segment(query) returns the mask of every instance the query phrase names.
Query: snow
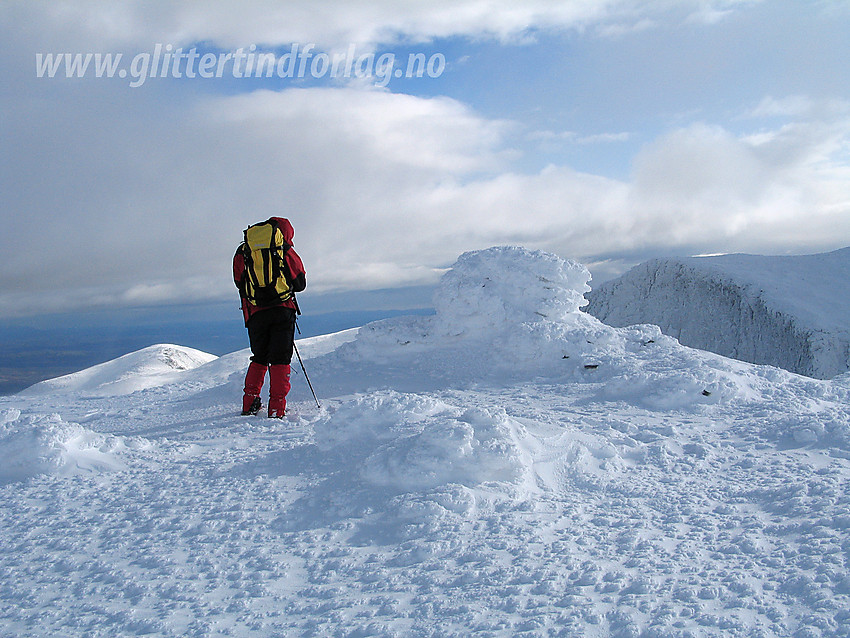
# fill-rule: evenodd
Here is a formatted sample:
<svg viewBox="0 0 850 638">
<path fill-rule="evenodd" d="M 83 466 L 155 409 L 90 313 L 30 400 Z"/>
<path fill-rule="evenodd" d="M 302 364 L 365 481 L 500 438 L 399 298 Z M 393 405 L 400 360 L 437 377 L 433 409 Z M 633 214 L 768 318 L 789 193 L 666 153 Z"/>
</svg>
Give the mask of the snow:
<svg viewBox="0 0 850 638">
<path fill-rule="evenodd" d="M 195 349 L 169 344 L 158 344 L 78 372 L 43 381 L 25 390 L 22 394 L 32 396 L 61 394 L 75 392 L 82 392 L 89 396 L 98 397 L 117 396 L 148 388 L 164 385 L 178 379 L 178 372 L 195 368 L 216 359 L 216 356 Z"/>
<path fill-rule="evenodd" d="M 0 483 L 20 480 L 43 473 L 55 473 L 62 476 L 84 473 L 94 473 L 125 468 L 120 459 L 120 452 L 130 447 L 145 447 L 146 441 L 138 438 L 128 441 L 120 438 L 90 431 L 75 423 L 64 422 L 59 414 L 50 414 L 46 418 L 27 416 L 21 418 L 20 410 L 12 409 L 0 415 Z"/>
<path fill-rule="evenodd" d="M 649 261 L 637 266 L 621 277 L 603 284 L 589 296 L 588 312 L 610 325 L 619 326 L 646 323 L 659 325 L 664 333 L 675 337 L 683 344 L 754 363 L 768 364 L 817 378 L 831 378 L 850 369 L 850 247 L 828 253 L 797 256 L 726 255 Z"/>
<path fill-rule="evenodd" d="M 817 636 L 850 635 L 850 373 L 826 382 L 685 347 L 653 326 L 609 327 L 581 311 L 588 275 L 584 267 L 546 253 L 503 247 L 465 254 L 443 278 L 432 317 L 397 317 L 343 333 L 298 341 L 299 350 L 322 403 L 317 409 L 296 362 L 288 419 L 237 416 L 248 351 L 240 351 L 173 374 L 168 382 L 139 389 L 128 381 L 125 394 L 92 394 L 101 384 L 0 398 L 0 636 L 469 636 Z"/>
</svg>

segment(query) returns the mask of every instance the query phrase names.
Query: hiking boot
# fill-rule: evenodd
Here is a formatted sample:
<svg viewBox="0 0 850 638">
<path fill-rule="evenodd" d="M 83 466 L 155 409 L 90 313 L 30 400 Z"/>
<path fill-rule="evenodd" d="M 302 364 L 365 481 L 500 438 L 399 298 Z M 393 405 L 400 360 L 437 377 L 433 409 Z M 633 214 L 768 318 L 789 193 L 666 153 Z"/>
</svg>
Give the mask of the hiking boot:
<svg viewBox="0 0 850 638">
<path fill-rule="evenodd" d="M 254 415 L 258 414 L 262 407 L 261 398 L 260 400 L 260 396 L 254 397 L 250 404 L 246 408 L 243 402 L 243 409 L 241 413 L 242 416 Z M 246 396 L 245 400 L 251 398 Z"/>
</svg>

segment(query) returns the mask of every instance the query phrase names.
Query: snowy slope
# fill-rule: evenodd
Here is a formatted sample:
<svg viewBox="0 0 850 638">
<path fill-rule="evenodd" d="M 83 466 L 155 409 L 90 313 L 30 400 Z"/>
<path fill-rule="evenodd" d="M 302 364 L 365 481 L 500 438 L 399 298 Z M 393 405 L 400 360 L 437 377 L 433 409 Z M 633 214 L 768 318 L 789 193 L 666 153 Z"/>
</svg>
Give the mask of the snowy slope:
<svg viewBox="0 0 850 638">
<path fill-rule="evenodd" d="M 169 344 L 157 344 L 78 372 L 40 382 L 20 393 L 25 396 L 48 395 L 54 396 L 73 392 L 84 393 L 91 396 L 114 396 L 128 394 L 135 391 L 166 384 L 178 380 L 180 372 L 192 369 L 216 359 L 216 356 L 195 349 Z"/>
<path fill-rule="evenodd" d="M 812 255 L 769 257 L 750 255 L 731 255 L 648 261 L 637 266 L 619 278 L 605 283 L 590 295 L 587 311 L 609 325 L 620 326 L 644 323 L 658 324 L 664 333 L 677 338 L 681 343 L 750 362 L 773 365 L 815 378 L 831 378 L 850 369 L 850 247 L 829 253 Z"/>
<path fill-rule="evenodd" d="M 0 636 L 129 636 L 813 636 L 850 634 L 850 374 L 825 382 L 685 348 L 652 326 L 612 329 L 579 309 L 589 273 L 581 265 L 517 248 L 498 248 L 463 255 L 443 280 L 435 316 L 394 318 L 342 334 L 298 342 L 323 407 L 317 409 L 300 373 L 293 380 L 292 413 L 285 422 L 236 415 L 248 351 L 237 352 L 180 374 L 179 380 L 118 397 L 92 397 L 84 392 L 0 398 Z"/>
</svg>

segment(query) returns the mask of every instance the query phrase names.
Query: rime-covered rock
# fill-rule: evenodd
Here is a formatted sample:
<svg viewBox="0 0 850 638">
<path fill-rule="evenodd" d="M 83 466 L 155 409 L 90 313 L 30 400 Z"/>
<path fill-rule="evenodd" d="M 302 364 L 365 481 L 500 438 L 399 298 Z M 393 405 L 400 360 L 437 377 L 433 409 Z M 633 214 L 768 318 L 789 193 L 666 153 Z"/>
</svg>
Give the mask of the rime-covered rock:
<svg viewBox="0 0 850 638">
<path fill-rule="evenodd" d="M 658 325 L 665 334 L 678 339 L 682 344 L 753 363 L 771 365 L 816 378 L 831 378 L 850 369 L 850 247 L 829 253 L 799 256 L 726 255 L 649 261 L 637 266 L 619 278 L 605 283 L 588 295 L 587 312 L 613 327 L 648 323 Z"/>
</svg>

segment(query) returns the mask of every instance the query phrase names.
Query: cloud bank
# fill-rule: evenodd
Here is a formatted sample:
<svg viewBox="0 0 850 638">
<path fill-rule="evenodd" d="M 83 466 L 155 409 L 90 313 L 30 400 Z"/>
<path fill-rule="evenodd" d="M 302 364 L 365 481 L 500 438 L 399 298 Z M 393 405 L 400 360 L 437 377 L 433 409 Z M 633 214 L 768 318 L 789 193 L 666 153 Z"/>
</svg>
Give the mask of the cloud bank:
<svg viewBox="0 0 850 638">
<path fill-rule="evenodd" d="M 106 3 L 83 0 L 30 0 L 5 7 L 6 16 L 42 35 L 43 40 L 68 44 L 102 46 L 162 42 L 178 45 L 195 42 L 213 42 L 222 47 L 239 47 L 250 43 L 274 46 L 295 42 L 313 42 L 332 49 L 352 43 L 389 44 L 400 41 L 427 41 L 437 38 L 463 37 L 492 38 L 505 42 L 528 38 L 540 30 L 593 29 L 605 33 L 643 29 L 659 20 L 713 23 L 739 8 L 756 3 L 760 0 L 569 0 L 558 2 L 547 0 L 432 0 L 426 3 L 391 0 L 287 0 L 253 0 L 241 3 L 237 11 L 229 0 L 187 0 L 177 3 L 166 0 L 116 0 Z"/>
<path fill-rule="evenodd" d="M 296 247 L 307 265 L 311 291 L 371 289 L 430 282 L 463 251 L 514 242 L 590 262 L 653 250 L 702 252 L 816 250 L 850 239 L 850 104 L 802 96 L 770 95 L 740 111 L 733 125 L 696 120 L 638 141 L 629 176 L 614 178 L 553 163 L 537 171 L 520 170 L 524 140 L 535 135 L 522 120 L 489 116 L 457 98 L 400 94 L 360 84 L 252 90 L 231 95 L 165 84 L 138 91 L 95 81 L 40 83 L 21 74 L 18 93 L 7 89 L 2 93 L 4 154 L 0 193 L 5 229 L 0 244 L 11 265 L 0 275 L 0 302 L 4 315 L 98 304 L 126 304 L 226 298 L 233 295 L 229 261 L 246 225 L 273 215 L 287 215 L 296 227 Z M 37 42 L 74 42 L 213 41 L 223 46 L 256 42 L 321 41 L 332 47 L 348 41 L 383 42 L 451 36 L 520 38 L 536 28 L 586 28 L 645 22 L 670 13 L 671 3 L 588 2 L 468 3 L 326 3 L 318 14 L 314 3 L 255 3 L 236 15 L 223 3 L 117 2 L 109 5 L 53 2 L 8 5 L 1 10 L 23 22 L 23 33 L 40 33 Z M 677 19 L 711 22 L 741 3 L 674 3 Z M 605 134 L 576 136 L 589 144 L 610 142 Z M 24 35 L 10 34 L 3 50 L 18 49 Z M 630 133 L 618 133 L 617 139 L 637 139 Z"/>
</svg>

